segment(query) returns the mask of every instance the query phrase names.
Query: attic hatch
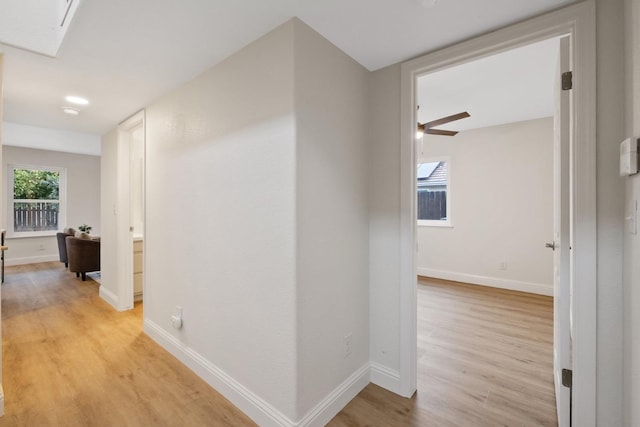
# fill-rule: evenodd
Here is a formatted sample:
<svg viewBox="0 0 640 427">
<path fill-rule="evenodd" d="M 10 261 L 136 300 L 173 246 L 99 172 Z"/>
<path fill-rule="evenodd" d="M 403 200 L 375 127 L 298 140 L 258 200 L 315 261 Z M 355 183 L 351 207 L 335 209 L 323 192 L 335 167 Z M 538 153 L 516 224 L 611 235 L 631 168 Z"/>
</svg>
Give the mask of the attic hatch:
<svg viewBox="0 0 640 427">
<path fill-rule="evenodd" d="M 58 52 L 73 18 L 82 0 L 51 0 L 47 1 L 35 0 L 22 0 L 18 1 L 2 1 L 2 13 L 0 13 L 0 43 L 55 58 Z"/>
</svg>

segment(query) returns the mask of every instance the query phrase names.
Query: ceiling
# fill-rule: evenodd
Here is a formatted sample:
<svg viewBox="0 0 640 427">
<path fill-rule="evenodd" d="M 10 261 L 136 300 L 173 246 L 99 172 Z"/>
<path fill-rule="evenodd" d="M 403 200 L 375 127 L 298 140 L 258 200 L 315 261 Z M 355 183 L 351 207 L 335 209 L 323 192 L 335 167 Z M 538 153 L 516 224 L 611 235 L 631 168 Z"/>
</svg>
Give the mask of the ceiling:
<svg viewBox="0 0 640 427">
<path fill-rule="evenodd" d="M 375 70 L 568 4 L 573 0 L 484 0 L 290 0 L 112 0 L 108 1 L 82 0 L 55 59 L 0 44 L 0 51 L 5 52 L 4 93 L 4 119 L 9 122 L 100 135 L 165 93 L 187 81 L 294 16 L 298 17 L 371 71 Z M 65 96 L 71 94 L 87 97 L 91 103 L 76 117 L 65 115 L 61 110 Z"/>
<path fill-rule="evenodd" d="M 518 48 L 419 77 L 417 86 L 418 122 L 423 123 L 465 111 L 471 116 L 436 128 L 460 131 L 553 116 L 554 110 L 554 88 L 559 50 L 559 39 L 555 38 Z"/>
</svg>

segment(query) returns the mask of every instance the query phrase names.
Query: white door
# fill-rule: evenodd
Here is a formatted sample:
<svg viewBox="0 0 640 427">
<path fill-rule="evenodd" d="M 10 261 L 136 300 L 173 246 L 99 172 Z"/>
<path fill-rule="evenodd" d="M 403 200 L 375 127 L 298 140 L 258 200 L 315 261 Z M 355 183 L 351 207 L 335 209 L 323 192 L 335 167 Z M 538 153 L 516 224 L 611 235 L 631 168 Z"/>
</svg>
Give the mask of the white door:
<svg viewBox="0 0 640 427">
<path fill-rule="evenodd" d="M 562 90 L 562 74 L 569 71 L 569 37 L 565 37 L 560 40 L 558 67 L 555 91 L 556 105 L 554 119 L 554 239 L 551 245 L 554 251 L 554 374 L 558 420 L 559 427 L 570 427 L 571 400 L 570 389 L 562 385 L 562 369 L 572 369 L 571 343 L 572 339 L 571 329 L 570 274 L 570 190 L 569 182 L 570 172 L 570 111 L 571 105 L 570 90 Z"/>
</svg>

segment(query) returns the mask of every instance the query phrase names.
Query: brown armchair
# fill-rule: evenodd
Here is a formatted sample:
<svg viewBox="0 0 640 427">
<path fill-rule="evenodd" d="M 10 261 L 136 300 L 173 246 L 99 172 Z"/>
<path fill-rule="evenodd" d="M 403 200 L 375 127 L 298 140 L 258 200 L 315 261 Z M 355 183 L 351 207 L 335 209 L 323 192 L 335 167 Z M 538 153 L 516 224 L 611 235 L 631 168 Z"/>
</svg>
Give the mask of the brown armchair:
<svg viewBox="0 0 640 427">
<path fill-rule="evenodd" d="M 69 236 L 65 238 L 69 270 L 71 272 L 75 272 L 77 276 L 81 274 L 83 281 L 86 281 L 86 272 L 100 271 L 100 240 L 87 238 L 81 238 Z"/>
<path fill-rule="evenodd" d="M 68 261 L 66 245 L 66 240 L 65 242 L 66 237 L 73 236 L 74 232 L 72 233 L 66 232 L 66 228 L 65 231 L 56 233 L 59 255 L 60 262 L 63 262 L 65 265 L 65 267 L 68 267 Z"/>
</svg>

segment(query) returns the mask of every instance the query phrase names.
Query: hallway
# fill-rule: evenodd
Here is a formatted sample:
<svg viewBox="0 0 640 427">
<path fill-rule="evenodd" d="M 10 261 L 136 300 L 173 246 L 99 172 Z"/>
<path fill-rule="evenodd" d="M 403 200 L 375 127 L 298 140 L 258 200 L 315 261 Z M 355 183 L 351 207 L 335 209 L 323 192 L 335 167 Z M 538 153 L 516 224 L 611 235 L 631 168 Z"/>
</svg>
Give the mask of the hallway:
<svg viewBox="0 0 640 427">
<path fill-rule="evenodd" d="M 98 296 L 98 284 L 92 280 L 82 281 L 67 271 L 60 262 L 8 267 L 2 293 L 3 381 L 5 396 L 5 415 L 0 420 L 0 426 L 236 426 L 247 426 L 255 424 L 218 393 L 142 332 L 142 306 L 138 303 L 133 311 L 117 312 Z"/>
</svg>

